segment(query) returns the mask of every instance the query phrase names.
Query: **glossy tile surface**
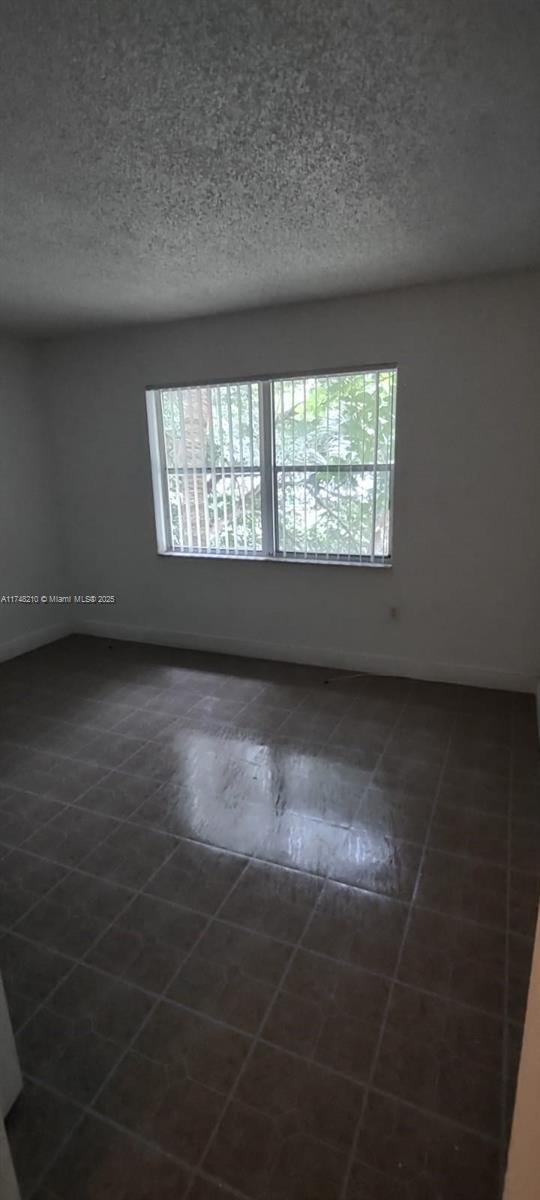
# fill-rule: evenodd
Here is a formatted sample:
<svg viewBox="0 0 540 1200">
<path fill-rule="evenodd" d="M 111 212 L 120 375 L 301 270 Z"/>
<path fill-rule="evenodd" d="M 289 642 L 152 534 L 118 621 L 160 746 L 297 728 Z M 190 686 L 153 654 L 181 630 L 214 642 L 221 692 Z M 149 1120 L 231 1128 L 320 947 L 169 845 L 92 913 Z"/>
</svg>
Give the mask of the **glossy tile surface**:
<svg viewBox="0 0 540 1200">
<path fill-rule="evenodd" d="M 219 1200 L 498 1200 L 513 1101 L 540 881 L 540 766 L 532 698 L 501 693 L 72 637 L 0 666 L 0 963 L 27 1082 L 8 1125 L 25 1200 Z"/>
</svg>

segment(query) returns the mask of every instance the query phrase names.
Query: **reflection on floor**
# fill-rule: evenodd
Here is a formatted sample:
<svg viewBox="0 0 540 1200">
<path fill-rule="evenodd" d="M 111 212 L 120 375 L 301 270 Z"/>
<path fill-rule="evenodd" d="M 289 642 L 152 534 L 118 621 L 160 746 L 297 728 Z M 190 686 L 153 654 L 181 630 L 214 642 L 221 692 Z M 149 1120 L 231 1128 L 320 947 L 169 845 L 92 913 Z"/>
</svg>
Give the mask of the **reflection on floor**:
<svg viewBox="0 0 540 1200">
<path fill-rule="evenodd" d="M 540 875 L 540 767 L 532 697 L 387 678 L 353 677 L 312 669 L 73 637 L 0 666 L 0 959 L 27 1085 L 8 1123 L 24 1197 L 40 1200 L 227 1200 L 495 1200 L 511 1113 Z"/>
</svg>

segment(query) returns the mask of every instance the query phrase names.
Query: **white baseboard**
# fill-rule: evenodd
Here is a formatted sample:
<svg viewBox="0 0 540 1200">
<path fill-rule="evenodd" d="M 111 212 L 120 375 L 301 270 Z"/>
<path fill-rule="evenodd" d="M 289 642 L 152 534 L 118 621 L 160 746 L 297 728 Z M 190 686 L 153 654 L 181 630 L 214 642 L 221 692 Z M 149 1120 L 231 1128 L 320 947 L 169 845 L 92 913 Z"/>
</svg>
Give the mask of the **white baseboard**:
<svg viewBox="0 0 540 1200">
<path fill-rule="evenodd" d="M 53 625 L 43 627 L 27 632 L 7 641 L 0 643 L 0 662 L 6 661 L 66 636 L 73 632 L 72 625 L 65 623 L 58 623 Z"/>
<path fill-rule="evenodd" d="M 345 651 L 340 648 L 266 642 L 190 633 L 110 622 L 85 620 L 77 622 L 74 632 L 98 637 L 149 643 L 187 649 L 298 663 L 384 675 L 394 675 L 430 681 L 444 682 L 523 692 L 535 692 L 536 679 L 523 674 L 479 666 L 422 661 L 404 657 L 369 654 Z"/>
</svg>

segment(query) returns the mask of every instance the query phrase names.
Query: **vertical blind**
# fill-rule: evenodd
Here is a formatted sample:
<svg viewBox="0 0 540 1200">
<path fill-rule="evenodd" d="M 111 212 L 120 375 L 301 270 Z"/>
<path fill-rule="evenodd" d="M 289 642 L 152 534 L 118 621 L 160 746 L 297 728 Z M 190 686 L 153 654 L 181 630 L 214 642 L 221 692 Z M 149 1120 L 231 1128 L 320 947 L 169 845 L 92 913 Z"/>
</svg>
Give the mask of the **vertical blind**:
<svg viewBox="0 0 540 1200">
<path fill-rule="evenodd" d="M 149 393 L 148 403 L 156 501 L 159 512 L 160 549 L 180 553 L 278 557 L 323 560 L 389 562 L 391 551 L 395 426 L 396 368 L 383 368 L 351 373 L 275 379 L 271 381 L 159 389 Z"/>
<path fill-rule="evenodd" d="M 277 540 L 279 553 L 289 556 L 379 560 L 390 556 L 390 513 L 394 451 L 395 369 L 350 374 L 276 380 L 273 386 L 274 404 Z"/>
<path fill-rule="evenodd" d="M 262 552 L 261 515 L 261 481 L 258 384 L 244 383 L 231 385 L 165 389 L 159 392 L 167 480 L 166 495 L 173 549 L 193 553 L 255 554 Z"/>
</svg>

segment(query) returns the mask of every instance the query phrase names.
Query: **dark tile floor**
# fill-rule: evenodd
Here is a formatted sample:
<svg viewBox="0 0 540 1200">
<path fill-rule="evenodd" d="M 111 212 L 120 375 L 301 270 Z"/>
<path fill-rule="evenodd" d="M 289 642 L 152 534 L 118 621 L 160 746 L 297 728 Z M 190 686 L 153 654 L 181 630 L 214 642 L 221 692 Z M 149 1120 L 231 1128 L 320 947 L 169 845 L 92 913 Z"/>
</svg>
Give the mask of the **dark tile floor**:
<svg viewBox="0 0 540 1200">
<path fill-rule="evenodd" d="M 24 1197 L 36 1200 L 227 1200 L 494 1200 L 499 1194 L 515 1081 L 540 880 L 540 762 L 532 697 L 387 678 L 351 677 L 315 669 L 72 638 L 0 666 L 0 961 L 27 1081 L 8 1122 Z"/>
</svg>

